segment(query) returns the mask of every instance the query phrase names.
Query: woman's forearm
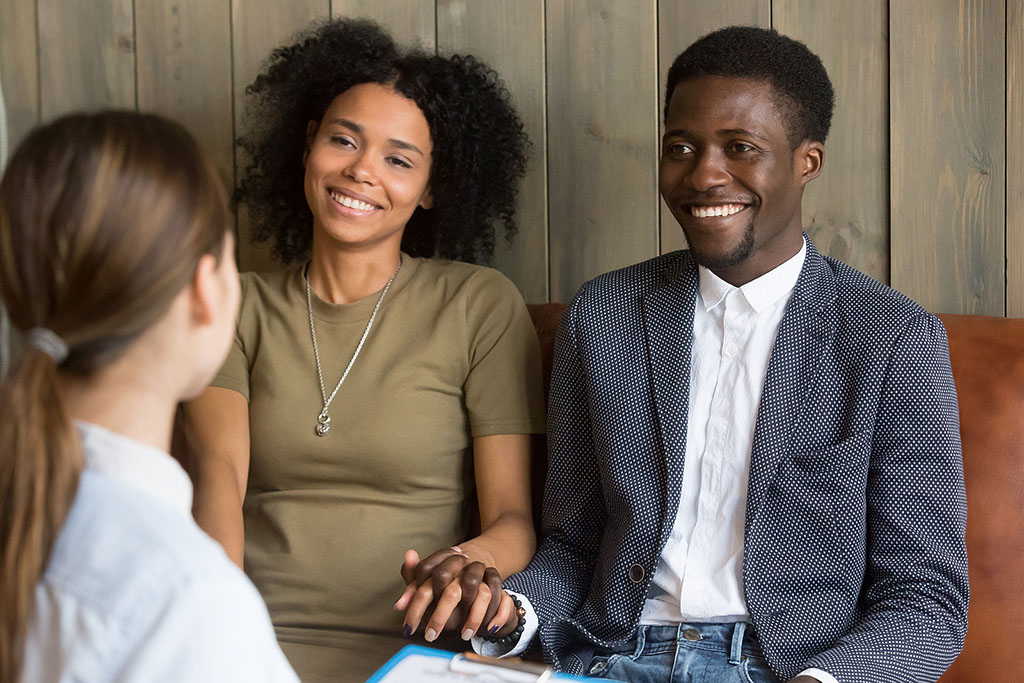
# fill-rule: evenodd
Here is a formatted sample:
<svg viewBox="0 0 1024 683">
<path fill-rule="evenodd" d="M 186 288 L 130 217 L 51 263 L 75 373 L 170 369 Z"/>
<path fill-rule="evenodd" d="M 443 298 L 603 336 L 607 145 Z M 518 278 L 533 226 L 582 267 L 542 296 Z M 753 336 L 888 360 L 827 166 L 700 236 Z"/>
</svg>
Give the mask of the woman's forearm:
<svg viewBox="0 0 1024 683">
<path fill-rule="evenodd" d="M 197 523 L 207 534 L 221 545 L 231 561 L 242 568 L 244 555 L 244 530 L 241 500 L 237 484 L 234 480 L 232 467 L 229 462 L 213 460 L 204 464 L 196 481 L 193 502 L 193 514 Z"/>
<path fill-rule="evenodd" d="M 509 512 L 501 515 L 486 529 L 479 535 L 460 544 L 462 551 L 472 560 L 482 562 L 486 565 L 495 567 L 503 577 L 521 571 L 531 559 L 536 548 L 536 536 L 530 516 L 515 512 Z"/>
</svg>

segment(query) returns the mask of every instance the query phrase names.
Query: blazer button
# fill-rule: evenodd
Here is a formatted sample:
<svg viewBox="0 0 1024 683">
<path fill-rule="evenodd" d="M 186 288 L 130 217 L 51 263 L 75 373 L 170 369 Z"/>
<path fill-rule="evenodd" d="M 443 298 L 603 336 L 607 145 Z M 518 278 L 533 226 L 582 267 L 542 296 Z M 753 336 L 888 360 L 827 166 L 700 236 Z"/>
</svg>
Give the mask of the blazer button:
<svg viewBox="0 0 1024 683">
<path fill-rule="evenodd" d="M 631 582 L 639 584 L 644 580 L 645 574 L 644 568 L 639 564 L 633 564 L 629 569 L 628 575 Z"/>
</svg>

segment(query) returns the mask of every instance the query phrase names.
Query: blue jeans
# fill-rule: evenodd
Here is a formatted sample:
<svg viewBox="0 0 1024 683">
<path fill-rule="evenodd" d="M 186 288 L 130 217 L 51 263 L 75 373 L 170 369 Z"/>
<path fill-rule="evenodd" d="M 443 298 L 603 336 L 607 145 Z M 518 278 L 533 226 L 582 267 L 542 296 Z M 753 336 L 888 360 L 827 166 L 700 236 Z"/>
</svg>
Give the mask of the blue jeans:
<svg viewBox="0 0 1024 683">
<path fill-rule="evenodd" d="M 631 683 L 779 683 L 780 679 L 772 672 L 763 656 L 760 646 L 748 623 L 742 622 L 730 623 L 684 623 L 677 626 L 640 626 L 635 636 L 620 647 L 598 649 L 586 673 L 594 677 Z"/>
</svg>

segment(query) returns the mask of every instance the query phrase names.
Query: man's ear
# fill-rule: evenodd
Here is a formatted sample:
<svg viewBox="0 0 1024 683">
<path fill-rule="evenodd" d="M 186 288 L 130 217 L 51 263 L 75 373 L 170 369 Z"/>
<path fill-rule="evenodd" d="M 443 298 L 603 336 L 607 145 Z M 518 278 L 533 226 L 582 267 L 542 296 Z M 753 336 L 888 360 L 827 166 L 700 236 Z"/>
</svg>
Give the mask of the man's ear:
<svg viewBox="0 0 1024 683">
<path fill-rule="evenodd" d="M 805 139 L 796 150 L 796 169 L 801 187 L 819 176 L 823 168 L 824 156 L 824 148 L 822 143 Z"/>
<path fill-rule="evenodd" d="M 200 259 L 194 272 L 191 284 L 190 304 L 192 321 L 197 325 L 204 326 L 212 324 L 215 318 L 217 307 L 218 285 L 216 277 L 217 259 L 211 254 L 205 254 Z"/>
<path fill-rule="evenodd" d="M 421 198 L 419 203 L 419 207 L 423 208 L 428 210 L 433 208 L 433 199 L 432 192 L 429 186 L 428 186 Z"/>
<path fill-rule="evenodd" d="M 302 160 L 304 168 L 306 165 L 313 141 L 318 130 L 318 123 L 312 120 L 307 124 L 306 140 Z"/>
</svg>

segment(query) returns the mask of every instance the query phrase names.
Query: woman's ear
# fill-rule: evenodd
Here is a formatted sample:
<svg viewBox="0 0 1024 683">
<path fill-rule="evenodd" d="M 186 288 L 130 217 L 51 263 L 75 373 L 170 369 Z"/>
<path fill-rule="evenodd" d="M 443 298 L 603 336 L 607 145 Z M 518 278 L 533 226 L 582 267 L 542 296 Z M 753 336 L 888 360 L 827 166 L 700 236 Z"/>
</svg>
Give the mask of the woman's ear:
<svg viewBox="0 0 1024 683">
<path fill-rule="evenodd" d="M 432 192 L 429 185 L 421 197 L 419 204 L 419 207 L 423 208 L 428 210 L 433 208 L 433 199 Z"/>
<path fill-rule="evenodd" d="M 306 165 L 313 141 L 318 130 L 318 123 L 312 120 L 307 124 L 306 140 L 302 160 L 304 168 Z"/>
<path fill-rule="evenodd" d="M 212 254 L 205 254 L 200 259 L 194 272 L 190 288 L 191 292 L 190 298 L 191 318 L 194 323 L 199 326 L 207 326 L 213 323 L 216 317 L 219 290 L 216 276 L 217 260 Z"/>
</svg>

